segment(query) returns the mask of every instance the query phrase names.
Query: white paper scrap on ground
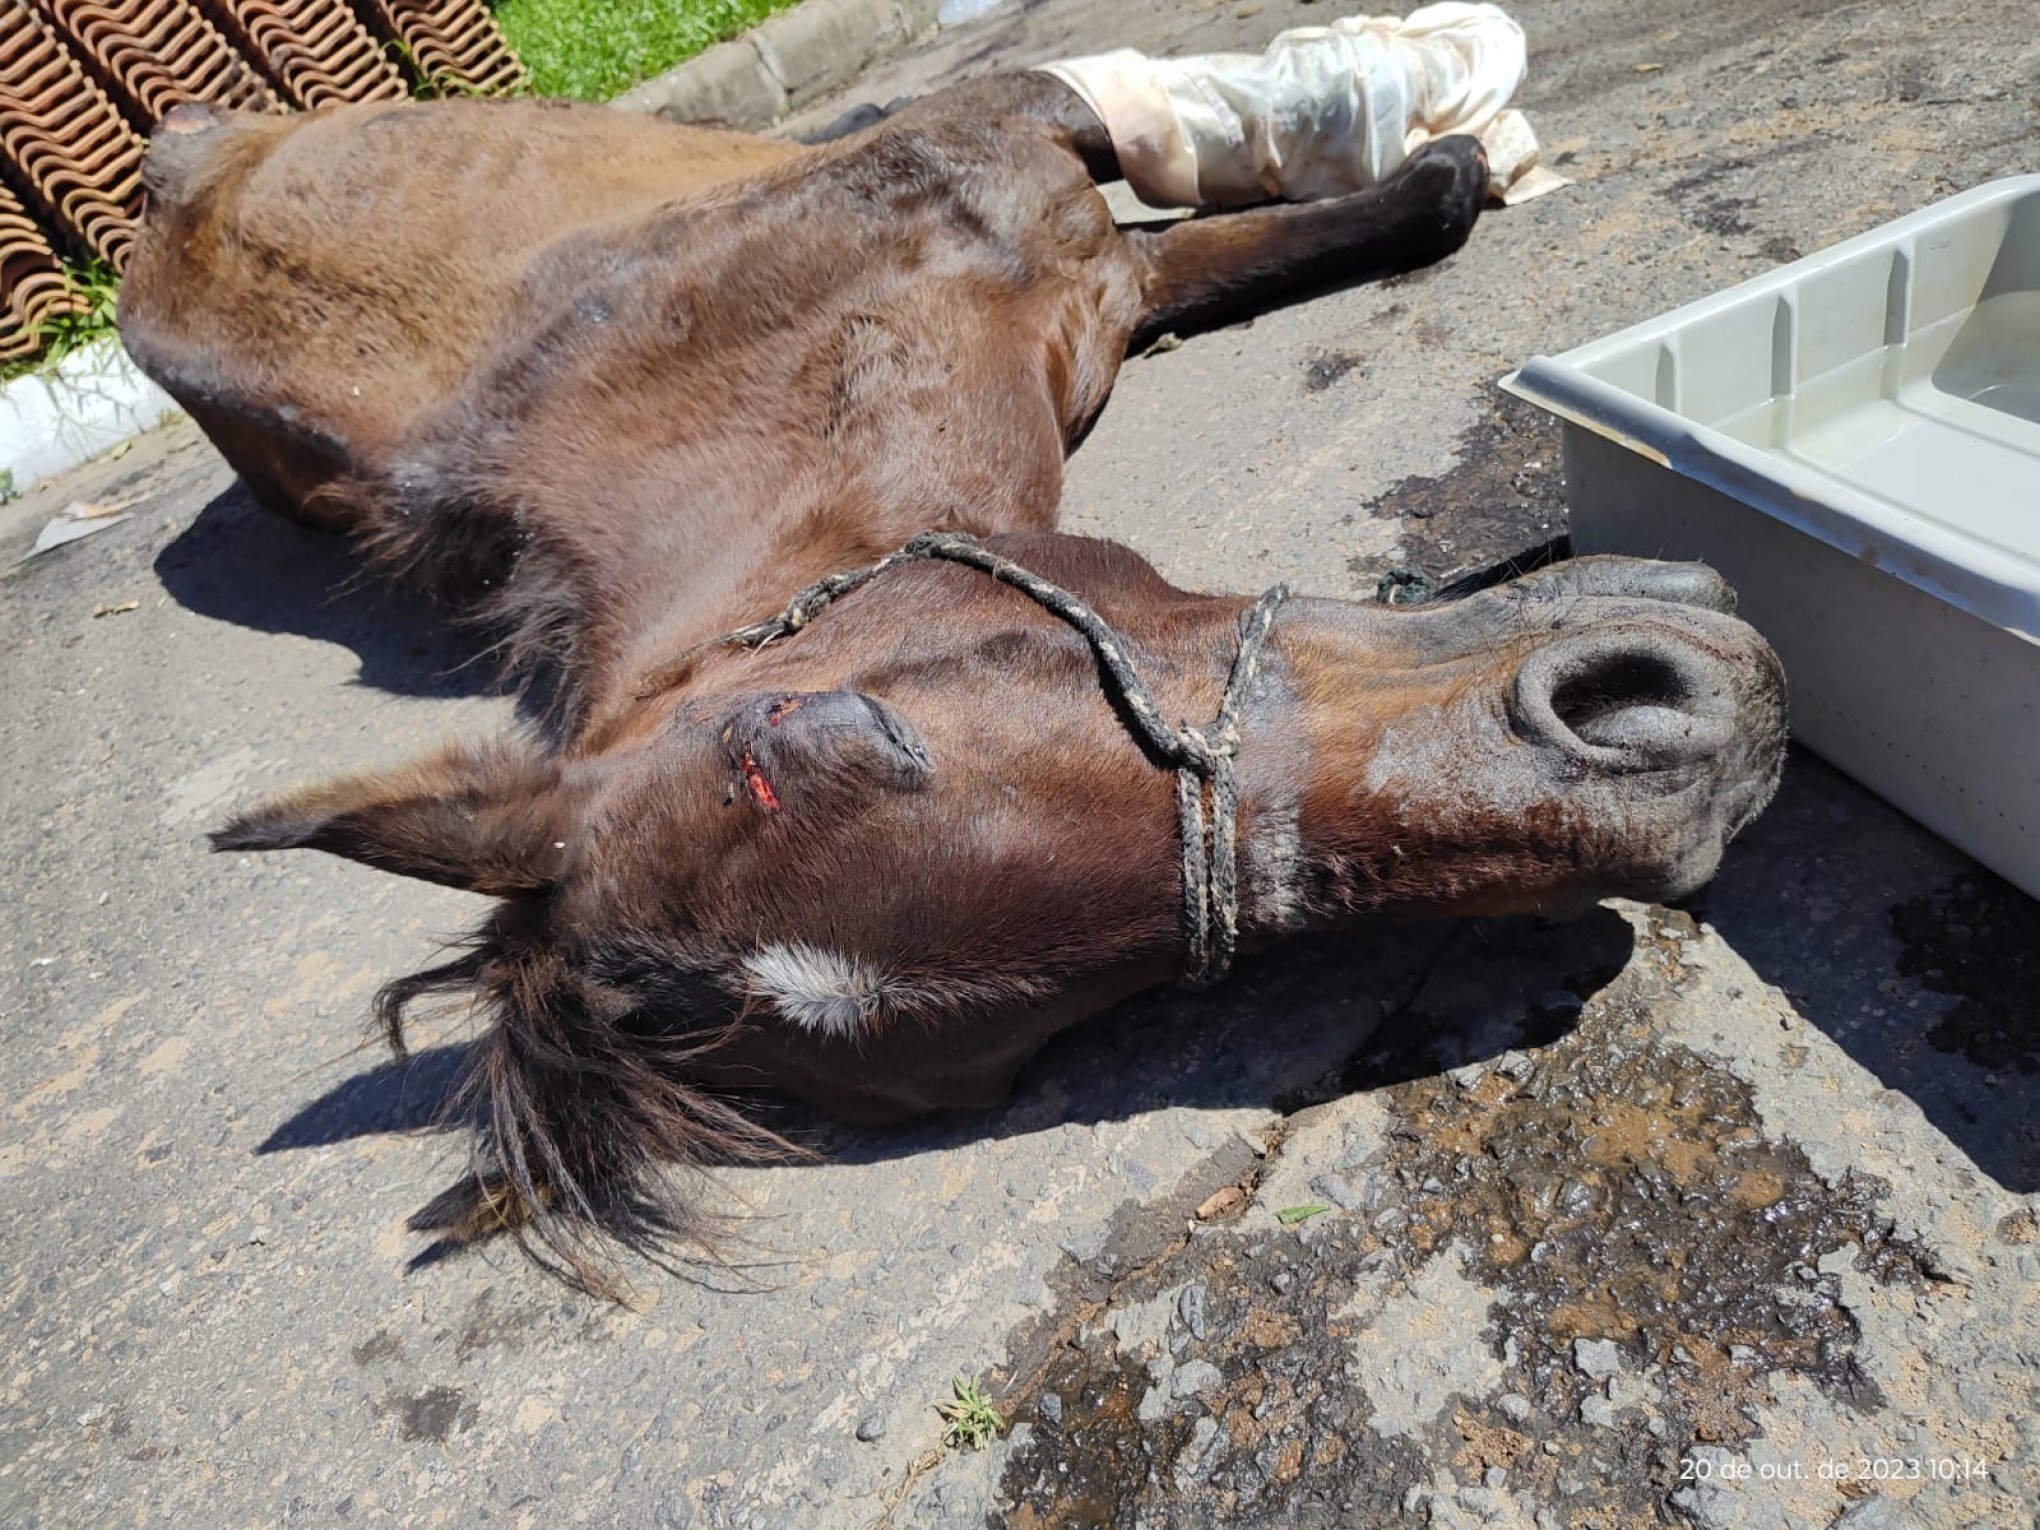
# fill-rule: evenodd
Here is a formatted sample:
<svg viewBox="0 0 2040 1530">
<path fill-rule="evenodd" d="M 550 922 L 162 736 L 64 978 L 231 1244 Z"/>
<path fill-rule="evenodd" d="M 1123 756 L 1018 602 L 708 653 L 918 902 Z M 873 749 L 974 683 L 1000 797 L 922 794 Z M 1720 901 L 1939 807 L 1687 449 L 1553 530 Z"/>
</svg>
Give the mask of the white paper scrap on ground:
<svg viewBox="0 0 2040 1530">
<path fill-rule="evenodd" d="M 1490 161 L 1490 190 L 1507 202 L 1520 182 L 1529 196 L 1566 182 L 1548 172 L 1533 178 L 1539 148 L 1525 118 L 1507 108 L 1527 69 L 1527 48 L 1521 27 L 1496 5 L 1450 2 L 1424 7 L 1405 18 L 1357 17 L 1282 32 L 1261 55 L 1215 54 L 1156 60 L 1128 49 L 1043 66 L 1083 98 L 1108 129 L 1125 179 L 1142 200 L 1156 206 L 1236 206 L 1273 199 L 1303 201 L 1347 194 L 1377 184 L 1429 139 L 1462 132 L 1480 138 Z"/>
<path fill-rule="evenodd" d="M 96 534 L 130 518 L 124 514 L 97 516 L 79 514 L 80 506 L 72 505 L 44 525 L 28 555 L 34 557 L 69 543 Z"/>
</svg>

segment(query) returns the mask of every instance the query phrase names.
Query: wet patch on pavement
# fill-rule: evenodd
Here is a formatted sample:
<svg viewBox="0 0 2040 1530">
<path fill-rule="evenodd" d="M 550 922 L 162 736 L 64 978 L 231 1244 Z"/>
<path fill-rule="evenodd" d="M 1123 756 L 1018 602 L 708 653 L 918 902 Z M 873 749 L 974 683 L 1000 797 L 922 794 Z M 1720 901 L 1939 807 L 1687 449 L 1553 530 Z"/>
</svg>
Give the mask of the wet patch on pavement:
<svg viewBox="0 0 2040 1530">
<path fill-rule="evenodd" d="M 1544 411 L 1496 390 L 1483 401 L 1480 417 L 1459 437 L 1454 454 L 1457 465 L 1441 476 L 1405 478 L 1391 487 L 1367 508 L 1374 517 L 1396 520 L 1401 545 L 1396 571 L 1417 575 L 1430 584 L 1441 584 L 1457 576 L 1501 562 L 1520 551 L 1565 534 L 1567 527 L 1558 422 Z"/>
<path fill-rule="evenodd" d="M 402 1438 L 408 1441 L 428 1441 L 444 1445 L 453 1435 L 472 1427 L 478 1416 L 478 1407 L 469 1400 L 464 1389 L 440 1385 L 412 1393 L 392 1392 L 378 1410 L 394 1416 Z"/>
<path fill-rule="evenodd" d="M 1942 1052 L 1960 1055 L 1979 1068 L 2040 1074 L 2040 904 L 1999 878 L 1979 869 L 1927 894 L 1899 903 L 1890 912 L 1892 932 L 1903 946 L 1897 969 L 1931 990 L 1959 1000 L 1928 1032 L 1928 1042 Z"/>
<path fill-rule="evenodd" d="M 1362 356 L 1346 351 L 1328 351 L 1313 356 L 1305 363 L 1303 388 L 1308 393 L 1323 393 L 1348 374 L 1365 366 L 1365 360 Z"/>
<path fill-rule="evenodd" d="M 349 1351 L 356 1366 L 366 1367 L 402 1358 L 402 1344 L 399 1337 L 384 1327 L 368 1338 L 353 1346 Z"/>
<path fill-rule="evenodd" d="M 1672 182 L 1664 193 L 1678 206 L 1681 216 L 1696 227 L 1723 239 L 1751 232 L 1752 226 L 1745 215 L 1755 206 L 1751 197 L 1733 195 L 1720 189 L 1720 184 L 1751 168 L 1751 160 L 1731 159 L 1713 164 L 1701 171 Z"/>
<path fill-rule="evenodd" d="M 1377 1523 L 1431 1506 L 1475 1517 L 1531 1501 L 1566 1525 L 1675 1520 L 1681 1463 L 1693 1449 L 1748 1440 L 1779 1383 L 1809 1384 L 1842 1409 L 1874 1414 L 1885 1399 L 1860 1362 L 1858 1325 L 1842 1299 L 1842 1276 L 1919 1289 L 1935 1279 L 1931 1260 L 1893 1229 L 1873 1181 L 1823 1182 L 1797 1146 L 1766 1138 L 1748 1083 L 1664 1035 L 1662 998 L 1679 983 L 1689 916 L 1653 910 L 1648 935 L 1614 981 L 1589 973 L 1584 1000 L 1557 989 L 1524 1008 L 1511 1046 L 1494 1056 L 1493 1020 L 1466 1021 L 1419 989 L 1344 1073 L 1341 1087 L 1367 1092 L 1381 1128 L 1312 1175 L 1309 1199 L 1190 1237 L 1177 1252 L 1124 1279 L 1048 1360 L 1037 1389 L 1015 1409 L 1032 1427 L 1008 1460 L 1002 1491 L 1013 1525 Z M 1346 1104 L 1335 1100 L 1291 1117 L 1295 1132 Z M 1529 927 L 1491 939 L 1546 939 Z"/>
</svg>

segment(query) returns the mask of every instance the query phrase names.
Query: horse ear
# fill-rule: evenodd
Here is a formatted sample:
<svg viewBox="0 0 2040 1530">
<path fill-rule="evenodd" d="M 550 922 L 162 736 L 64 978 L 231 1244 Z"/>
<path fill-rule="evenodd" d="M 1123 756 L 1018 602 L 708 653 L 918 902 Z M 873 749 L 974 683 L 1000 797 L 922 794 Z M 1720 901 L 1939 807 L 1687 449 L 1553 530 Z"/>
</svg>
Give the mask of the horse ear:
<svg viewBox="0 0 2040 1530">
<path fill-rule="evenodd" d="M 557 882 L 578 815 L 581 793 L 565 784 L 556 765 L 508 742 L 484 747 L 454 746 L 437 755 L 391 770 L 348 777 L 282 797 L 241 816 L 209 835 L 215 851 L 316 848 L 402 875 L 495 896 L 540 892 Z"/>
</svg>

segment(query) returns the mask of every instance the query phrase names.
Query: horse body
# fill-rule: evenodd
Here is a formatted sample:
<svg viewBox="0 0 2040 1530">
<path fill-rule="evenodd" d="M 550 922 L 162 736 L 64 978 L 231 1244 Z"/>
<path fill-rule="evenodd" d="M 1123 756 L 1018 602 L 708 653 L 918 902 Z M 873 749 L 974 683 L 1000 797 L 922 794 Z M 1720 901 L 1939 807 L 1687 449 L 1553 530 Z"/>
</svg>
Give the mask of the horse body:
<svg viewBox="0 0 2040 1530">
<path fill-rule="evenodd" d="M 228 848 L 314 847 L 502 899 L 466 955 L 392 987 L 384 1014 L 437 987 L 478 991 L 491 1018 L 471 1064 L 483 1138 L 479 1169 L 425 1223 L 522 1226 L 584 1280 L 595 1228 L 637 1241 L 689 1223 L 690 1205 L 664 1193 L 661 1165 L 772 1147 L 722 1091 L 769 1084 L 861 1121 L 995 1101 L 1046 1035 L 1176 971 L 1184 946 L 1175 789 L 1103 697 L 1092 651 L 1042 609 L 968 568 L 898 567 L 763 652 L 701 646 L 835 570 L 868 563 L 931 527 L 972 533 L 1082 598 L 1119 633 L 1170 718 L 1208 718 L 1224 685 L 1247 597 L 1180 592 L 1124 547 L 1055 533 L 1063 459 L 1104 404 L 1129 343 L 1329 278 L 1382 274 L 1439 258 L 1471 232 L 1486 177 L 1471 140 L 1441 139 L 1373 192 L 1138 231 L 1116 229 L 1096 188 L 1114 170 L 1111 139 L 1078 97 L 1047 76 L 1022 74 L 948 90 L 842 140 L 810 148 L 526 103 L 353 108 L 280 123 L 174 114 L 150 154 L 151 209 L 122 300 L 125 340 L 272 506 L 355 537 L 369 557 L 500 630 L 513 663 L 554 673 L 558 707 L 545 734 L 318 787 L 252 812 L 216 837 Z M 1671 896 L 1699 883 L 1774 786 L 1783 743 L 1782 679 L 1716 577 L 1694 568 L 1590 558 L 1427 610 L 1298 599 L 1285 608 L 1241 720 L 1242 931 L 1251 942 L 1394 909 L 1446 913 L 1568 908 L 1612 892 Z"/>
</svg>

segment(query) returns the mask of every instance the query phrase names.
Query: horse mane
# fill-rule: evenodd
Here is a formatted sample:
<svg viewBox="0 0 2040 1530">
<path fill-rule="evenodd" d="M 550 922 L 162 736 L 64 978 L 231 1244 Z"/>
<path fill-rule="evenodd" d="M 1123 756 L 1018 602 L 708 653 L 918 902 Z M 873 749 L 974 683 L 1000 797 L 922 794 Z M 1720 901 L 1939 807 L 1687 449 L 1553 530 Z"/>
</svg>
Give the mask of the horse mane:
<svg viewBox="0 0 2040 1530">
<path fill-rule="evenodd" d="M 509 1233 L 535 1262 L 583 1293 L 621 1301 L 628 1292 L 614 1256 L 619 1248 L 660 1263 L 681 1243 L 719 1259 L 729 1219 L 705 1207 L 698 1192 L 703 1170 L 718 1164 L 799 1161 L 814 1155 L 752 1119 L 726 1098 L 682 1081 L 687 1068 L 723 1044 L 742 1021 L 740 1013 L 679 1029 L 621 988 L 594 979 L 554 943 L 538 899 L 504 903 L 452 959 L 385 984 L 375 1003 L 376 1019 L 397 1056 L 406 1053 L 405 1026 L 411 1006 L 430 995 L 466 995 L 484 1018 L 447 1113 L 474 1123 L 475 1143 L 469 1171 L 410 1217 L 411 1230 L 438 1233 L 444 1250 Z"/>
</svg>

